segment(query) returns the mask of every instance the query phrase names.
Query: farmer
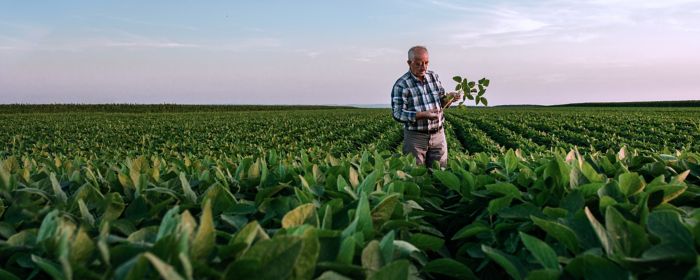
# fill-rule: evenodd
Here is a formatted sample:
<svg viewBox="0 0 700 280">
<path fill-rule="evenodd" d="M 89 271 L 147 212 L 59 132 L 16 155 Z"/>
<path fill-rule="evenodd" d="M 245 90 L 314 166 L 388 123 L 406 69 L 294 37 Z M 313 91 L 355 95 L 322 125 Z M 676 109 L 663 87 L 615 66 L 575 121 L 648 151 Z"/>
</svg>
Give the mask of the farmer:
<svg viewBox="0 0 700 280">
<path fill-rule="evenodd" d="M 408 61 L 409 71 L 402 76 L 395 82 L 392 92 L 392 114 L 394 119 L 404 124 L 404 137 L 403 154 L 411 153 L 416 159 L 417 164 L 432 167 L 434 161 L 438 161 L 441 167 L 446 167 L 447 161 L 447 145 L 443 125 L 445 121 L 442 109 L 450 105 L 452 101 L 461 98 L 454 93 L 456 97 L 449 101 L 442 101 L 446 94 L 436 73 L 428 71 L 429 57 L 427 48 L 423 46 L 414 46 L 408 50 Z"/>
</svg>

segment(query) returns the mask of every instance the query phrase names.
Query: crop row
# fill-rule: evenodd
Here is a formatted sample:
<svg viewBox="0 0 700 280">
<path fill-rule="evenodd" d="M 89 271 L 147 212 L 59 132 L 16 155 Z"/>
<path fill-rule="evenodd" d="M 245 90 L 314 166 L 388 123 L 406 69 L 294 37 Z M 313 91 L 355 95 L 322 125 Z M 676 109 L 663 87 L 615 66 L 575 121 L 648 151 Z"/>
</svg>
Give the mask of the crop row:
<svg viewBox="0 0 700 280">
<path fill-rule="evenodd" d="M 666 155 L 640 154 L 623 149 L 616 152 L 586 154 L 553 152 L 529 156 L 510 150 L 499 156 L 453 154 L 448 169 L 429 171 L 405 157 L 377 151 L 337 157 L 321 151 L 280 154 L 268 151 L 259 157 L 190 157 L 154 156 L 112 160 L 65 157 L 8 157 L 0 161 L 0 275 L 4 279 L 46 278 L 65 279 L 151 279 L 288 279 L 331 278 L 406 279 L 411 275 L 430 279 L 461 278 L 615 279 L 667 277 L 698 277 L 700 243 L 700 172 L 700 155 L 686 152 Z"/>
</svg>

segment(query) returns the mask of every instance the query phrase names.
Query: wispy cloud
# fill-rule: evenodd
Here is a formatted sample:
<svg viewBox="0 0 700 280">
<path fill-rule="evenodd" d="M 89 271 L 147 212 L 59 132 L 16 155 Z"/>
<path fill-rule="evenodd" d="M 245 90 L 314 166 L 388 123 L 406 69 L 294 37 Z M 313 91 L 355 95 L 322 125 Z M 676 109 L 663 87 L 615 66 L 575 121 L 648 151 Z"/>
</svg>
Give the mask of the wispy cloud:
<svg viewBox="0 0 700 280">
<path fill-rule="evenodd" d="M 361 62 L 371 62 L 383 56 L 401 53 L 401 51 L 397 49 L 382 47 L 375 48 L 357 47 L 352 48 L 352 52 L 355 53 L 353 60 Z"/>
<path fill-rule="evenodd" d="M 659 25 L 691 32 L 700 23 L 691 8 L 700 5 L 700 0 L 673 0 L 669 1 L 635 0 L 595 0 L 586 2 L 567 0 L 552 0 L 535 3 L 505 2 L 471 5 L 459 4 L 445 0 L 425 0 L 430 4 L 443 9 L 467 13 L 467 20 L 449 21 L 439 29 L 444 33 L 450 34 L 450 43 L 466 47 L 498 46 L 528 44 L 543 42 L 562 42 L 579 43 L 597 39 L 605 35 L 599 31 L 614 28 L 630 27 L 642 24 Z"/>
<path fill-rule="evenodd" d="M 194 31 L 199 30 L 192 26 L 178 24 L 157 22 L 125 17 L 100 14 L 96 16 L 106 19 L 122 23 L 126 23 L 130 24 L 148 26 L 159 27 L 171 29 L 177 29 Z"/>
</svg>

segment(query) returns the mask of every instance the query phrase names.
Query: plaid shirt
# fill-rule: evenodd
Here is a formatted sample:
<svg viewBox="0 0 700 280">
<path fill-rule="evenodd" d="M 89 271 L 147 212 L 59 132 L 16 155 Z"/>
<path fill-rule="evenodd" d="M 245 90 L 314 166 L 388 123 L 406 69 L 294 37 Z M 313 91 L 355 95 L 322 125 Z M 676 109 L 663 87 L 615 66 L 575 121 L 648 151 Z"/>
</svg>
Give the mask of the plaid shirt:
<svg viewBox="0 0 700 280">
<path fill-rule="evenodd" d="M 392 95 L 392 112 L 393 118 L 400 122 L 403 122 L 406 129 L 413 131 L 428 131 L 440 128 L 444 122 L 444 118 L 440 99 L 445 95 L 445 91 L 440 82 L 437 74 L 431 71 L 427 71 L 425 75 L 425 82 L 421 82 L 409 71 L 398 79 L 393 86 Z M 440 109 L 440 117 L 436 120 L 430 120 L 426 119 L 416 120 L 416 112 L 428 111 L 434 109 Z"/>
</svg>

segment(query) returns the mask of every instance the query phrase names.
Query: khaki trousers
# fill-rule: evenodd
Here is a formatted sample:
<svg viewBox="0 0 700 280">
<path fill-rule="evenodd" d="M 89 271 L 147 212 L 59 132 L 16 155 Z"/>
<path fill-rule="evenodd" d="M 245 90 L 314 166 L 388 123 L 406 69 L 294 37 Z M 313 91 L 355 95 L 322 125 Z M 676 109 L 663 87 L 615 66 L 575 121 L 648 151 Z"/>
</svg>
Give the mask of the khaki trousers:
<svg viewBox="0 0 700 280">
<path fill-rule="evenodd" d="M 416 159 L 416 163 L 419 165 L 426 165 L 426 167 L 432 167 L 433 161 L 438 161 L 441 167 L 446 167 L 448 156 L 446 139 L 444 131 L 444 127 L 434 133 L 411 131 L 404 128 L 404 141 L 403 150 L 404 154 L 412 154 Z"/>
</svg>

